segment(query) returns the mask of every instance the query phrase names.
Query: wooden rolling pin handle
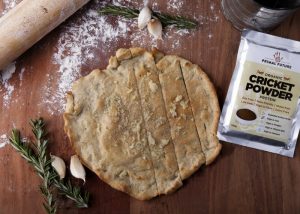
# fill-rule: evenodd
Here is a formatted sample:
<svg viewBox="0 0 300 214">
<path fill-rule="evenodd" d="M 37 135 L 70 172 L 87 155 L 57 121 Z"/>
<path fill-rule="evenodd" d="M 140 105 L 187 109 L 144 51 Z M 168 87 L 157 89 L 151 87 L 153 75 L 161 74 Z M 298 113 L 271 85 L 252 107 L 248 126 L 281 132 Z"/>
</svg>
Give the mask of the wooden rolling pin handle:
<svg viewBox="0 0 300 214">
<path fill-rule="evenodd" d="M 24 0 L 11 10 L 0 19 L 0 70 L 5 68 L 8 64 L 17 58 L 38 41 L 65 20 L 90 0 Z"/>
</svg>

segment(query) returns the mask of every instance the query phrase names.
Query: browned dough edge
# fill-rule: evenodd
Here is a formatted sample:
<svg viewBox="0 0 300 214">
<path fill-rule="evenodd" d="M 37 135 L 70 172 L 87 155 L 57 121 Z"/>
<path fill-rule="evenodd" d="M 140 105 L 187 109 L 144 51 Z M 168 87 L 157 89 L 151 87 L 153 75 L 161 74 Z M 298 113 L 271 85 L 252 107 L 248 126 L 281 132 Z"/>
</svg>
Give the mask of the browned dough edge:
<svg viewBox="0 0 300 214">
<path fill-rule="evenodd" d="M 213 128 L 210 131 L 214 133 L 214 139 L 216 146 L 215 148 L 209 150 L 209 154 L 206 158 L 206 165 L 208 165 L 212 163 L 216 158 L 219 154 L 221 150 L 222 146 L 219 141 L 216 135 L 218 127 L 219 120 L 221 111 L 220 112 L 220 107 L 216 90 L 213 84 L 207 74 L 196 64 L 195 64 L 197 68 L 198 73 L 206 80 L 209 86 L 208 88 L 204 88 L 205 90 L 210 92 L 211 94 L 211 98 L 213 98 L 213 102 L 214 102 L 212 105 L 213 111 L 215 115 L 214 118 L 212 125 Z"/>
<path fill-rule="evenodd" d="M 213 148 L 212 148 L 205 153 L 206 157 L 206 165 L 208 165 L 212 163 L 220 153 L 222 146 L 219 141 L 216 135 L 218 127 L 219 120 L 221 111 L 220 112 L 220 107 L 217 94 L 214 86 L 207 74 L 203 70 L 200 66 L 189 61 L 183 58 L 179 57 L 179 58 L 192 64 L 196 66 L 196 69 L 200 76 L 207 82 L 208 86 L 204 88 L 204 90 L 210 93 L 210 101 L 213 102 L 212 105 L 210 105 L 214 113 L 214 115 L 212 125 L 212 129 L 208 131 L 214 133 L 214 138 L 210 140 L 213 140 L 215 145 L 217 145 Z"/>
</svg>

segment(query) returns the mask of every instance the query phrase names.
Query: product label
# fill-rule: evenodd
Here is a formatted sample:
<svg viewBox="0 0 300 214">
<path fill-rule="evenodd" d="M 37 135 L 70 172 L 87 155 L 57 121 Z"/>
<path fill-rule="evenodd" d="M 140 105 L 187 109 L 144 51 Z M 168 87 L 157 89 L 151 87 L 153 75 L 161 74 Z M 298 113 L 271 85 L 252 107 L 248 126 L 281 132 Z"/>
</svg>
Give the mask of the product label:
<svg viewBox="0 0 300 214">
<path fill-rule="evenodd" d="M 220 119 L 217 134 L 219 139 L 228 142 L 274 153 L 290 157 L 293 157 L 300 128 L 300 42 L 274 36 L 250 30 L 244 30 L 242 36 L 237 57 L 237 60 Z"/>
<path fill-rule="evenodd" d="M 230 128 L 234 130 L 243 132 L 268 138 L 286 143 L 288 143 L 291 133 L 292 121 L 295 116 L 298 101 L 300 94 L 300 73 L 292 71 L 292 65 L 287 62 L 283 62 L 280 52 L 274 52 L 274 59 L 269 59 L 256 57 L 255 62 L 248 60 L 245 61 L 242 69 L 243 71 L 239 81 L 239 87 L 230 121 Z"/>
</svg>

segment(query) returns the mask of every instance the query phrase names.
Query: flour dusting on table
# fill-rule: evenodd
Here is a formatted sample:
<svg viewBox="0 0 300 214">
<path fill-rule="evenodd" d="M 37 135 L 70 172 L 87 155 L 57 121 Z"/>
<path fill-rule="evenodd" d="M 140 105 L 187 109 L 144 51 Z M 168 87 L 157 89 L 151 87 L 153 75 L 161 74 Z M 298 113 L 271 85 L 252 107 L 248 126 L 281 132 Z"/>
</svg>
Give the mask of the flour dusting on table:
<svg viewBox="0 0 300 214">
<path fill-rule="evenodd" d="M 132 46 L 157 46 L 157 41 L 150 36 L 146 29 L 142 31 L 138 31 L 136 20 L 130 20 L 119 17 L 114 17 L 102 16 L 98 14 L 97 9 L 101 7 L 103 3 L 96 2 L 76 19 L 66 23 L 62 28 L 56 47 L 56 51 L 53 56 L 53 63 L 57 65 L 58 79 L 54 95 L 50 93 L 54 90 L 48 87 L 53 87 L 52 84 L 47 84 L 43 89 L 45 94 L 43 102 L 46 106 L 50 114 L 61 114 L 64 110 L 66 92 L 70 89 L 73 82 L 81 76 L 81 69 L 83 66 L 93 62 L 99 55 L 99 51 L 104 54 L 110 51 L 113 53 L 121 44 L 117 43 L 126 39 L 130 42 Z M 180 30 L 176 30 L 172 28 L 166 28 L 164 35 L 165 42 L 172 41 L 172 50 L 180 48 L 180 40 L 190 33 L 188 31 Z M 54 81 L 50 77 L 48 81 Z M 113 3 L 119 4 L 117 0 Z"/>
<path fill-rule="evenodd" d="M 0 149 L 6 146 L 9 142 L 9 140 L 6 134 L 2 134 L 1 136 L 0 134 Z"/>
<path fill-rule="evenodd" d="M 22 83 L 23 77 L 24 76 L 25 68 L 21 68 L 19 75 L 20 85 L 21 87 Z"/>
<path fill-rule="evenodd" d="M 57 49 L 53 56 L 53 63 L 58 66 L 58 72 L 59 76 L 57 84 L 57 88 L 55 94 L 47 97 L 44 102 L 52 105 L 47 107 L 51 114 L 58 113 L 62 113 L 64 109 L 65 99 L 66 92 L 70 89 L 72 83 L 81 76 L 81 67 L 89 62 L 92 62 L 97 57 L 95 54 L 96 49 L 100 44 L 103 51 L 113 46 L 114 43 L 121 37 L 125 37 L 126 35 L 128 24 L 125 20 L 119 19 L 115 25 L 108 23 L 106 16 L 100 16 L 97 11 L 93 9 L 89 9 L 88 11 L 76 20 L 70 22 L 64 27 L 57 43 L 56 49 Z M 44 88 L 44 91 L 49 91 L 49 88 Z"/>
<path fill-rule="evenodd" d="M 4 106 L 8 106 L 10 102 L 12 94 L 14 90 L 14 85 L 9 83 L 9 81 L 15 72 L 16 69 L 15 62 L 14 62 L 9 65 L 8 65 L 6 69 L 3 70 L 0 74 L 1 77 L 0 82 L 1 80 L 0 88 L 0 92 L 3 92 L 3 104 Z"/>
<path fill-rule="evenodd" d="M 183 6 L 184 5 L 184 1 L 182 0 L 168 0 L 167 3 L 167 9 L 175 12 L 179 12 Z"/>
</svg>

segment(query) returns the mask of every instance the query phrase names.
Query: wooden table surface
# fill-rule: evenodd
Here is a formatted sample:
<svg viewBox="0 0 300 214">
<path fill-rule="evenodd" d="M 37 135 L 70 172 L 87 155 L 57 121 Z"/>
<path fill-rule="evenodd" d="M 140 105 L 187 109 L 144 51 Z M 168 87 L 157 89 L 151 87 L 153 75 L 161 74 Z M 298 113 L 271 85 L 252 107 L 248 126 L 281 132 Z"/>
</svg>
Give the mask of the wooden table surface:
<svg viewBox="0 0 300 214">
<path fill-rule="evenodd" d="M 158 197 L 149 201 L 138 201 L 121 192 L 114 190 L 102 181 L 94 174 L 87 170 L 87 181 L 84 187 L 91 193 L 90 208 L 86 209 L 74 209 L 69 201 L 59 201 L 59 213 L 169 213 L 173 214 L 178 213 L 300 213 L 300 145 L 297 146 L 294 158 L 289 158 L 223 142 L 223 149 L 220 156 L 211 166 L 202 168 L 184 182 L 183 187 L 171 195 Z M 46 121 L 49 132 L 50 146 L 51 153 L 61 156 L 69 163 L 69 157 L 73 154 L 67 138 L 63 130 L 62 109 L 56 107 L 57 103 L 43 101 L 47 98 L 57 96 L 57 83 L 62 74 L 58 72 L 60 65 L 55 64 L 52 59 L 57 50 L 58 41 L 70 23 L 75 23 L 89 10 L 96 8 L 98 4 L 91 2 L 81 10 L 31 48 L 16 61 L 16 71 L 8 81 L 0 83 L 0 136 L 8 135 L 13 127 L 20 128 L 25 137 L 31 135 L 28 124 L 29 118 L 43 117 Z M 183 0 L 153 0 L 148 4 L 162 11 L 172 13 L 177 13 L 200 20 L 201 26 L 196 32 L 180 34 L 174 31 L 169 31 L 165 39 L 153 44 L 166 53 L 179 55 L 198 64 L 206 71 L 216 87 L 221 107 L 224 101 L 235 63 L 241 33 L 234 28 L 225 19 L 220 10 L 220 0 L 193 1 Z M 42 206 L 42 198 L 38 187 L 40 180 L 31 167 L 12 149 L 9 144 L 0 149 L 0 214 L 37 213 L 44 213 Z M 93 60 L 83 61 L 79 68 L 79 75 L 87 75 L 92 69 L 105 67 L 111 54 L 121 47 L 140 46 L 151 48 L 153 42 L 147 35 L 138 40 L 131 39 L 142 34 L 135 26 L 131 24 L 130 37 L 125 34 L 117 40 L 106 40 L 104 45 L 101 37 L 106 35 L 99 35 L 99 42 L 92 48 L 96 54 Z M 300 40 L 300 10 L 270 34 L 292 39 Z M 119 1 L 126 5 L 139 6 L 142 1 Z M 7 97 L 9 86 L 13 87 L 11 97 Z M 108 18 L 107 21 L 113 23 L 116 18 Z M 46 94 L 45 85 L 49 89 Z M 83 184 L 75 179 L 78 184 Z"/>
</svg>

